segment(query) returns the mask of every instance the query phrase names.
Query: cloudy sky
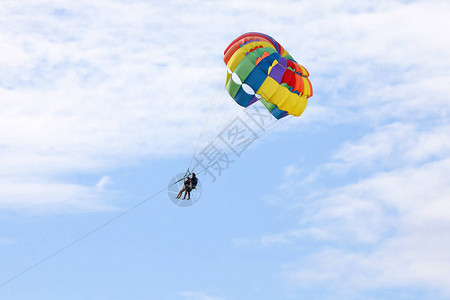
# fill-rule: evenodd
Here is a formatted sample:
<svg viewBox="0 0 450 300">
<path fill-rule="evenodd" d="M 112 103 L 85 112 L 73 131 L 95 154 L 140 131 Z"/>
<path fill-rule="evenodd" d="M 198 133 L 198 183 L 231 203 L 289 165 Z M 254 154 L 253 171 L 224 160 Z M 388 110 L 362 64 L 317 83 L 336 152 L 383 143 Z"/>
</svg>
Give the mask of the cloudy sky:
<svg viewBox="0 0 450 300">
<path fill-rule="evenodd" d="M 450 4 L 446 1 L 353 1 L 333 0 L 301 1 L 225 1 L 1 0 L 0 5 L 0 282 L 1 299 L 148 299 L 213 300 L 250 299 L 450 299 L 450 39 Z M 217 122 L 221 106 L 211 118 L 211 101 L 231 101 L 224 88 L 226 72 L 222 59 L 224 50 L 235 37 L 250 31 L 264 32 L 276 38 L 308 72 L 315 92 L 301 118 L 292 118 L 256 141 L 214 181 L 200 175 L 203 191 L 198 203 L 186 209 L 175 206 L 164 193 L 151 197 L 166 187 L 170 179 L 187 168 L 206 119 L 206 137 L 226 123 Z M 105 224 L 102 228 L 78 241 L 83 236 Z"/>
</svg>

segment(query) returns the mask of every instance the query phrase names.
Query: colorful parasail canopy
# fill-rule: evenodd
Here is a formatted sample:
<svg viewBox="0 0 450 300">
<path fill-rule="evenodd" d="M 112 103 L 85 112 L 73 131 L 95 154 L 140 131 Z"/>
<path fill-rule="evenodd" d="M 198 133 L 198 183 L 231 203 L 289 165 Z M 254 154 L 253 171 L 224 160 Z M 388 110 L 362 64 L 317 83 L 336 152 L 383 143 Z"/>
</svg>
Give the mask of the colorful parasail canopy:
<svg viewBox="0 0 450 300">
<path fill-rule="evenodd" d="M 312 96 L 312 85 L 308 78 L 309 74 L 305 68 L 296 62 L 288 52 L 274 39 L 266 34 L 251 32 L 240 36 L 231 43 L 224 52 L 224 61 L 227 67 L 226 89 L 230 95 L 239 105 L 246 107 L 259 100 L 265 105 L 275 118 L 280 119 L 288 115 L 300 116 L 306 108 L 308 98 Z"/>
</svg>

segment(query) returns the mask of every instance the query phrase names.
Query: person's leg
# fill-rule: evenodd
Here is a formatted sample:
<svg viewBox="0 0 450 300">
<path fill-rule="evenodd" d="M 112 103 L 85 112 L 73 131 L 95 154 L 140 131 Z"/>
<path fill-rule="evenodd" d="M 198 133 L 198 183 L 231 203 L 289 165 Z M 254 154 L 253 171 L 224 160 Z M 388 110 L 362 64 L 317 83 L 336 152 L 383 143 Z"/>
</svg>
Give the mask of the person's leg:
<svg viewBox="0 0 450 300">
<path fill-rule="evenodd" d="M 184 191 L 185 190 L 184 185 L 183 187 L 179 192 L 176 198 L 177 199 L 179 199 Z"/>
<path fill-rule="evenodd" d="M 188 199 L 186 200 L 190 200 L 190 191 L 191 190 L 187 191 L 188 195 Z"/>
</svg>

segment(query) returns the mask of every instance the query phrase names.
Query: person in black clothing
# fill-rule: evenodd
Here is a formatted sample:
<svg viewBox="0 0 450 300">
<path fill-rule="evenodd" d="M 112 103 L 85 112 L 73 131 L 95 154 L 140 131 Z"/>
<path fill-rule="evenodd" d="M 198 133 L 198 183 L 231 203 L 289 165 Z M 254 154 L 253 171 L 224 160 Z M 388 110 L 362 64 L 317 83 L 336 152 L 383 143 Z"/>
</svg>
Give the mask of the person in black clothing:
<svg viewBox="0 0 450 300">
<path fill-rule="evenodd" d="M 190 192 L 194 189 L 196 188 L 198 182 L 198 178 L 197 178 L 195 173 L 192 173 L 192 177 L 190 179 L 190 184 L 186 190 L 185 195 L 183 199 L 185 198 L 187 191 L 188 197 L 187 201 L 188 200 L 190 200 Z"/>
</svg>

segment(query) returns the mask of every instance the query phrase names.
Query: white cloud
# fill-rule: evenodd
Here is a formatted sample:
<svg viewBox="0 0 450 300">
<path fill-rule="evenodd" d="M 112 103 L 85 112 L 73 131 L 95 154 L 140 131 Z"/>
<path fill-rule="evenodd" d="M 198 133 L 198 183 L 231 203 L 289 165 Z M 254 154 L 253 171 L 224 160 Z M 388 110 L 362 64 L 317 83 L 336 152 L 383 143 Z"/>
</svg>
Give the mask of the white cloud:
<svg viewBox="0 0 450 300">
<path fill-rule="evenodd" d="M 429 292 L 437 290 L 442 297 L 450 296 L 450 257 L 447 250 L 450 246 L 450 147 L 449 125 L 447 119 L 437 119 L 430 122 L 402 122 L 396 121 L 377 127 L 356 141 L 345 141 L 330 158 L 329 162 L 319 165 L 310 177 L 304 180 L 299 176 L 292 175 L 282 187 L 291 189 L 291 195 L 295 195 L 298 189 L 309 192 L 299 201 L 293 196 L 296 205 L 288 207 L 302 210 L 298 227 L 269 237 L 264 236 L 252 242 L 263 246 L 280 244 L 289 245 L 314 241 L 317 246 L 313 253 L 302 253 L 302 262 L 289 264 L 284 270 L 285 276 L 295 285 L 302 288 L 325 285 L 334 291 L 343 290 L 351 294 L 350 299 L 358 299 L 369 290 L 409 287 L 421 288 Z M 320 183 L 324 180 L 338 180 L 337 188 L 327 187 Z M 310 234 L 313 230 L 322 234 L 318 235 Z"/>
<path fill-rule="evenodd" d="M 450 159 L 447 152 L 446 158 L 431 161 L 418 165 L 403 166 L 390 171 L 374 173 L 363 179 L 331 189 L 323 190 L 318 194 L 311 193 L 306 204 L 303 198 L 297 210 L 300 214 L 298 227 L 279 233 L 256 238 L 238 239 L 234 241 L 235 245 L 243 247 L 272 246 L 289 247 L 296 250 L 298 256 L 284 257 L 283 274 L 288 281 L 299 289 L 324 288 L 340 298 L 357 299 L 368 296 L 370 292 L 382 289 L 422 289 L 429 295 L 437 294 L 429 298 L 449 297 L 450 293 L 450 256 L 448 250 L 450 245 Z"/>
<path fill-rule="evenodd" d="M 440 125 L 431 125 L 431 128 L 419 128 L 420 125 L 416 123 L 392 123 L 376 129 L 374 132 L 367 135 L 357 142 L 346 142 L 334 156 L 334 162 L 331 167 L 338 168 L 364 167 L 368 168 L 381 167 L 379 165 L 395 167 L 426 162 L 432 159 L 437 159 L 445 157 L 450 153 L 450 124 Z"/>
<path fill-rule="evenodd" d="M 91 186 L 78 184 L 53 181 L 44 181 L 38 178 L 22 178 L 16 179 L 5 179 L 1 181 L 0 186 L 2 190 L 2 196 L 0 200 L 0 209 L 7 211 L 14 210 L 29 213 L 39 214 L 46 213 L 84 212 L 113 210 L 118 209 L 108 201 L 115 194 L 107 190 L 99 190 L 96 185 Z"/>
<path fill-rule="evenodd" d="M 316 94 L 302 118 L 307 124 L 324 124 L 361 121 L 383 125 L 389 119 L 421 119 L 448 115 L 448 53 L 449 41 L 434 33 L 448 26 L 448 2 L 442 1 L 422 2 L 361 3 L 351 4 L 345 1 L 282 2 L 262 1 L 257 7 L 250 1 L 202 2 L 156 2 L 86 1 L 68 2 L 41 0 L 37 1 L 10 1 L 2 4 L 2 24 L 0 32 L 0 72 L 0 178 L 20 185 L 20 178 L 24 178 L 21 199 L 33 202 L 35 195 L 28 184 L 52 183 L 47 188 L 74 184 L 60 179 L 63 174 L 109 173 L 119 166 L 129 165 L 143 157 L 186 154 L 187 149 L 193 149 L 210 101 L 223 85 L 222 52 L 230 40 L 245 31 L 255 30 L 269 33 L 278 39 L 295 58 L 309 69 Z M 442 138 L 442 133 L 422 137 L 421 148 L 408 153 L 418 160 L 435 155 L 429 145 Z M 84 198 L 90 198 L 90 186 L 78 184 Z M 6 185 L 6 191 L 0 191 L 1 200 L 16 194 Z M 353 162 L 364 157 L 359 154 L 351 158 Z M 443 145 L 440 154 L 449 147 Z"/>
<path fill-rule="evenodd" d="M 292 176 L 284 187 L 291 187 L 293 196 L 299 187 L 304 192 L 308 184 L 313 186 L 307 195 L 296 205 L 301 211 L 299 227 L 269 237 L 264 236 L 252 242 L 263 246 L 274 245 L 281 243 L 285 245 L 315 241 L 317 246 L 313 254 L 302 254 L 302 262 L 285 268 L 285 276 L 296 286 L 305 288 L 325 284 L 333 290 L 343 289 L 356 294 L 355 299 L 368 290 L 384 288 L 418 287 L 428 291 L 437 290 L 442 295 L 450 295 L 450 257 L 447 250 L 450 246 L 450 166 L 448 125 L 432 125 L 422 129 L 416 124 L 404 124 L 396 122 L 376 129 L 356 142 L 345 142 L 332 158 L 330 162 L 318 167 L 318 171 L 305 181 L 295 184 L 299 177 Z M 314 185 L 326 177 L 337 178 L 348 178 L 345 183 L 333 188 L 321 188 L 320 193 L 315 190 Z M 352 177 L 351 172 L 359 171 L 364 177 Z M 310 234 L 314 231 L 321 235 Z"/>
<path fill-rule="evenodd" d="M 35 207 L 37 201 L 43 210 L 55 211 L 57 207 L 78 210 L 99 209 L 105 206 L 102 199 L 111 195 L 101 189 L 94 191 L 95 187 L 61 180 L 61 175 L 95 173 L 134 163 L 142 157 L 180 154 L 190 149 L 199 130 L 206 105 L 201 105 L 214 93 L 205 87 L 204 81 L 212 84 L 223 75 L 216 64 L 199 64 L 206 50 L 200 51 L 185 38 L 173 32 L 171 21 L 160 14 L 165 5 L 98 1 L 94 4 L 81 1 L 72 4 L 48 1 L 6 3 L 2 9 L 3 20 L 9 24 L 0 30 L 0 40 L 9 46 L 1 48 L 0 74 L 0 176 L 3 187 L 0 193 L 3 208 Z M 68 188 L 64 196 L 56 197 L 64 188 Z"/>
</svg>

